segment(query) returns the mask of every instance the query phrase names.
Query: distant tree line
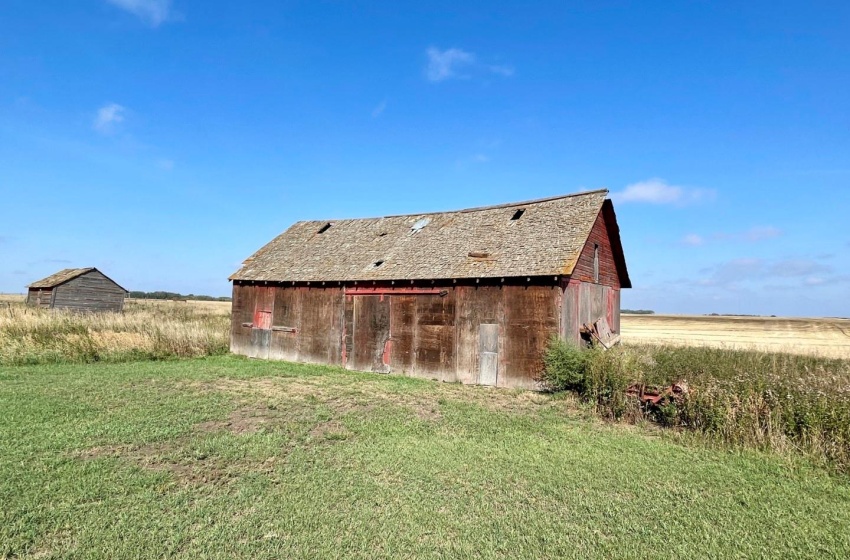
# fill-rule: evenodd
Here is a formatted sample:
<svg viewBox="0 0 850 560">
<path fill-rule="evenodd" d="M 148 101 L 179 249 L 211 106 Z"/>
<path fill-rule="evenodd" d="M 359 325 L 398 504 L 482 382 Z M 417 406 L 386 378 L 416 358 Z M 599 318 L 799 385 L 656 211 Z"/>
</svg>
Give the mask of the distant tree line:
<svg viewBox="0 0 850 560">
<path fill-rule="evenodd" d="M 162 291 L 147 292 L 141 291 L 129 291 L 129 297 L 135 299 L 175 300 L 219 301 L 232 301 L 232 298 L 226 296 L 216 297 L 205 295 L 197 295 L 191 294 L 185 295 L 177 293 Z"/>
<path fill-rule="evenodd" d="M 636 310 L 626 309 L 621 309 L 621 313 L 626 314 L 647 315 L 651 315 L 656 313 L 652 310 L 642 310 L 640 309 Z"/>
</svg>

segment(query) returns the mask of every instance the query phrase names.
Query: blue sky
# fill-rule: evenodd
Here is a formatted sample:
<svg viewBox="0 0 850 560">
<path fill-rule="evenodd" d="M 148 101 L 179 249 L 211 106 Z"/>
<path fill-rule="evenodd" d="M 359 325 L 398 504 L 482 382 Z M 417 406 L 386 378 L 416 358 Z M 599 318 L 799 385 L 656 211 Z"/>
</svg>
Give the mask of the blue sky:
<svg viewBox="0 0 850 560">
<path fill-rule="evenodd" d="M 623 293 L 623 306 L 664 312 L 850 316 L 850 32 L 850 4 L 843 2 L 416 2 L 227 2 L 212 0 L 5 0 L 0 8 L 0 292 L 22 292 L 27 283 L 67 266 L 97 266 L 129 289 L 229 294 L 228 277 L 248 255 L 296 221 L 445 210 L 535 198 L 604 187 L 612 190 L 634 288 Z"/>
</svg>

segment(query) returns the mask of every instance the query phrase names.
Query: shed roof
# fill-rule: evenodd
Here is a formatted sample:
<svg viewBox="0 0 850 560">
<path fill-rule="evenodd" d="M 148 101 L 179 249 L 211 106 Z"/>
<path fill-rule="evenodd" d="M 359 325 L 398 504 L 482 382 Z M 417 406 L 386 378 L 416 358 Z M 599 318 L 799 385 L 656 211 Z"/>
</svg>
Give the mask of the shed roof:
<svg viewBox="0 0 850 560">
<path fill-rule="evenodd" d="M 127 291 L 104 274 L 94 267 L 87 267 L 85 268 L 72 268 L 64 269 L 49 276 L 30 284 L 27 288 L 53 288 L 69 281 L 73 279 L 93 271 L 98 271 L 105 277 L 111 281 L 122 290 Z"/>
<path fill-rule="evenodd" d="M 571 274 L 608 193 L 606 189 L 544 199 L 456 211 L 369 218 L 297 222 L 246 260 L 229 279 L 251 281 L 298 281 L 409 280 L 564 275 Z"/>
</svg>

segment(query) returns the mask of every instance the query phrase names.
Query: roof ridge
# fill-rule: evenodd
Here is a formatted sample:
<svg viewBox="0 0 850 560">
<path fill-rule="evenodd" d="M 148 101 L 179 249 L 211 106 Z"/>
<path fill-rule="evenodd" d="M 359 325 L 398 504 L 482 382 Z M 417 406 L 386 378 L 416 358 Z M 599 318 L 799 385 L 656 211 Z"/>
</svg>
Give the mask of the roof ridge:
<svg viewBox="0 0 850 560">
<path fill-rule="evenodd" d="M 345 221 L 368 220 L 375 220 L 389 218 L 394 218 L 420 216 L 427 216 L 441 214 L 466 213 L 488 210 L 514 207 L 546 202 L 562 199 L 604 193 L 607 195 L 610 191 L 606 188 L 591 190 L 522 201 L 505 203 L 487 206 L 473 207 L 462 209 L 400 214 L 395 214 L 380 216 L 350 218 L 324 219 L 302 220 L 293 223 L 293 225 L 305 223 L 323 222 L 330 223 Z"/>
</svg>

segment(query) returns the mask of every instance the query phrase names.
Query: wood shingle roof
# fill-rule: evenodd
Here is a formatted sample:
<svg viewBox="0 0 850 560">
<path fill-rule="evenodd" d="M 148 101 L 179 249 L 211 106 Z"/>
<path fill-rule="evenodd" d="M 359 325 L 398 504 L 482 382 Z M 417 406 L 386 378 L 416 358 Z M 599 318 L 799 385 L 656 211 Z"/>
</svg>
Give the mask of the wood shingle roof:
<svg viewBox="0 0 850 560">
<path fill-rule="evenodd" d="M 96 270 L 92 267 L 86 268 L 72 268 L 64 269 L 49 276 L 30 284 L 27 288 L 52 288 L 64 283 L 93 270 Z"/>
<path fill-rule="evenodd" d="M 607 196 L 607 189 L 552 198 L 458 211 L 373 218 L 297 222 L 251 256 L 229 279 L 249 281 L 297 281 L 414 280 L 566 275 L 571 273 Z"/>
</svg>

